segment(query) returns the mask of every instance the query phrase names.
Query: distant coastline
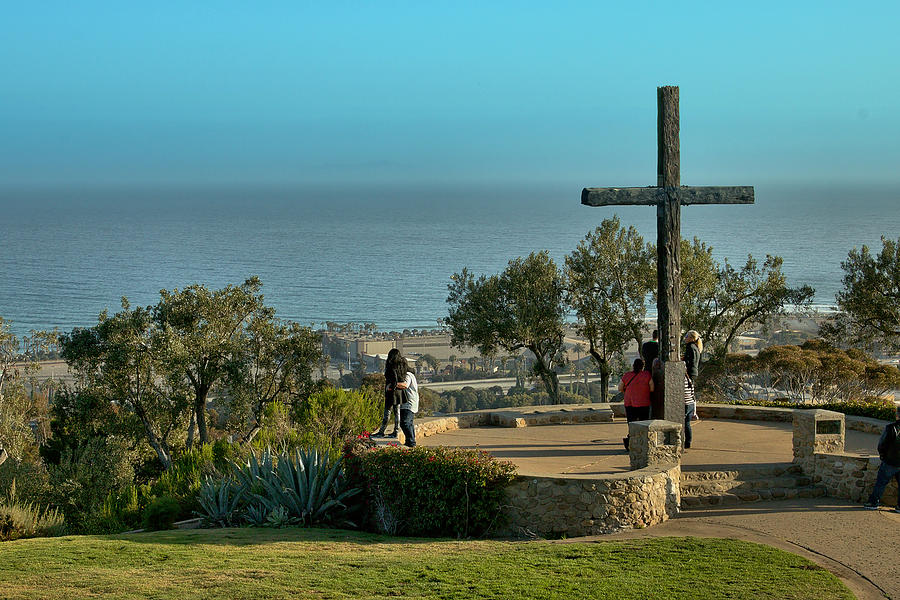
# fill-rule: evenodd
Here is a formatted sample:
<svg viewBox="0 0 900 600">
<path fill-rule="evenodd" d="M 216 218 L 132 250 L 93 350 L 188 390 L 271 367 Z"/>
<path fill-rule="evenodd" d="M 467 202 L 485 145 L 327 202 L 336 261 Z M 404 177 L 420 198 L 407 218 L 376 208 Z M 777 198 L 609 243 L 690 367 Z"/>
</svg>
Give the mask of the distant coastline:
<svg viewBox="0 0 900 600">
<path fill-rule="evenodd" d="M 158 291 L 199 283 L 219 287 L 258 275 L 267 301 L 282 317 L 305 325 L 338 322 L 375 322 L 380 330 L 433 329 L 447 313 L 446 299 L 449 276 L 465 267 L 476 274 L 501 272 L 509 260 L 545 248 L 559 264 L 601 220 L 616 213 L 624 224 L 634 225 L 647 241 L 655 240 L 655 212 L 644 207 L 621 207 L 617 210 L 581 207 L 578 184 L 521 185 L 497 184 L 448 186 L 437 191 L 427 185 L 376 185 L 348 195 L 347 186 L 219 187 L 0 189 L 0 206 L 5 211 L 0 230 L 5 256 L 0 265 L 0 314 L 20 337 L 32 330 L 94 325 L 101 310 L 116 311 L 124 295 L 136 306 L 158 302 Z M 697 236 L 712 247 L 715 257 L 739 267 L 750 253 L 759 260 L 770 254 L 782 256 L 789 286 L 810 285 L 816 289 L 815 302 L 824 313 L 833 306 L 835 293 L 841 288 L 841 262 L 852 247 L 880 245 L 880 237 L 900 231 L 897 193 L 889 186 L 757 186 L 757 205 L 736 207 L 687 207 L 683 212 L 682 234 L 687 238 Z M 405 234 L 396 234 L 397 219 L 385 206 L 400 207 Z M 384 267 L 392 256 L 394 268 L 388 277 Z"/>
</svg>

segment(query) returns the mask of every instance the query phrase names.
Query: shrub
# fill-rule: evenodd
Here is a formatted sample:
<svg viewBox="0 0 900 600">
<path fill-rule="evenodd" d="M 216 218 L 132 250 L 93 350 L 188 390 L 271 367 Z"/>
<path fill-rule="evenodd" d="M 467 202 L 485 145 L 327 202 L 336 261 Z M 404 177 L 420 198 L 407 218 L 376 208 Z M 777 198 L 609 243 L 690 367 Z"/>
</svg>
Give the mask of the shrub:
<svg viewBox="0 0 900 600">
<path fill-rule="evenodd" d="M 365 487 L 369 524 L 379 531 L 409 535 L 464 537 L 481 536 L 487 533 L 499 517 L 505 487 L 516 477 L 513 463 L 498 461 L 485 452 L 459 448 L 429 447 L 404 448 L 388 446 L 355 453 L 348 447 L 348 470 L 354 484 Z"/>
<path fill-rule="evenodd" d="M 132 460 L 134 453 L 126 439 L 116 436 L 90 438 L 77 448 L 67 448 L 62 451 L 59 464 L 49 466 L 49 481 L 48 498 L 53 506 L 60 508 L 70 528 L 76 533 L 106 533 L 111 531 L 104 526 L 97 528 L 97 521 L 109 493 L 120 493 L 133 481 L 134 475 Z"/>
<path fill-rule="evenodd" d="M 148 530 L 164 530 L 173 528 L 175 522 L 181 512 L 181 507 L 178 501 L 174 498 L 167 496 L 163 496 L 153 500 L 144 512 L 143 523 L 144 528 Z"/>
<path fill-rule="evenodd" d="M 16 490 L 15 497 L 22 500 L 40 503 L 44 503 L 48 489 L 48 473 L 43 464 L 38 461 L 34 463 L 27 461 L 8 460 L 0 465 L 0 490 Z"/>
<path fill-rule="evenodd" d="M 240 454 L 240 447 L 222 439 L 213 443 L 197 446 L 175 458 L 168 470 L 163 472 L 153 483 L 139 485 L 132 484 L 108 493 L 101 507 L 82 519 L 85 523 L 84 530 L 94 533 L 113 533 L 144 526 L 144 519 L 149 508 L 158 498 L 168 498 L 175 501 L 178 507 L 174 520 L 189 518 L 199 509 L 198 498 L 202 483 L 209 477 L 218 477 L 221 470 L 228 468 L 229 462 Z"/>
<path fill-rule="evenodd" d="M 23 538 L 59 536 L 65 532 L 65 522 L 63 514 L 59 510 L 48 508 L 42 510 L 37 506 L 29 502 L 22 503 L 7 500 L 0 502 L 0 541 L 7 541 Z"/>
<path fill-rule="evenodd" d="M 375 429 L 380 423 L 383 410 L 383 397 L 368 388 L 354 391 L 347 391 L 336 388 L 322 390 L 310 396 L 300 407 L 297 417 L 297 425 L 303 435 L 303 446 L 317 448 L 325 452 L 340 449 L 344 439 Z"/>
<path fill-rule="evenodd" d="M 820 404 L 812 404 L 800 403 L 787 399 L 761 400 L 747 400 L 723 402 L 729 404 L 800 409 L 821 409 L 844 413 L 846 415 L 866 417 L 889 421 L 896 421 L 896 406 L 892 400 L 876 397 L 868 397 L 860 399 Z"/>
</svg>

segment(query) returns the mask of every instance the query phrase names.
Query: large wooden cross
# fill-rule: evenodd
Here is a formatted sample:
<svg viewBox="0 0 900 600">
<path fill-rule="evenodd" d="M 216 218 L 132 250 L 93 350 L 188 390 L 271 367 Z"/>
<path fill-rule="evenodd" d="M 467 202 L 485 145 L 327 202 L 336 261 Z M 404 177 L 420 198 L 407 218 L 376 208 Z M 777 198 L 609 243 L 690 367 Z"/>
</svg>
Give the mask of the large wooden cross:
<svg viewBox="0 0 900 600">
<path fill-rule="evenodd" d="M 658 328 L 660 332 L 660 358 L 663 364 L 663 414 L 653 416 L 678 423 L 684 420 L 684 363 L 680 361 L 681 313 L 679 300 L 681 291 L 680 256 L 680 205 L 703 204 L 752 204 L 754 200 L 753 186 L 727 187 L 689 187 L 680 185 L 679 98 L 678 86 L 658 87 L 658 170 L 656 187 L 630 188 L 585 188 L 582 192 L 581 203 L 590 206 L 629 205 L 657 206 L 657 228 Z"/>
</svg>

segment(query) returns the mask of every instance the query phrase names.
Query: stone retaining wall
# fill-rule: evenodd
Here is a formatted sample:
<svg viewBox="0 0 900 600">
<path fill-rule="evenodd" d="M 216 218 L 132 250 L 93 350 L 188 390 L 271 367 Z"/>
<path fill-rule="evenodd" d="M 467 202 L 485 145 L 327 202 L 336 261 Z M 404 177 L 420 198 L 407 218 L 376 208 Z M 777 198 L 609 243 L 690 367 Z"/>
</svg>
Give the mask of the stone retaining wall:
<svg viewBox="0 0 900 600">
<path fill-rule="evenodd" d="M 557 477 L 518 477 L 507 489 L 507 503 L 504 508 L 506 524 L 495 533 L 502 536 L 527 537 L 540 536 L 549 537 L 597 535 L 628 528 L 642 528 L 663 522 L 678 512 L 680 503 L 680 464 L 654 466 L 626 473 L 590 478 L 579 476 Z"/>
<path fill-rule="evenodd" d="M 864 502 L 868 497 L 874 486 L 876 475 L 881 462 L 877 457 L 862 457 L 843 454 L 816 454 L 816 460 L 812 482 L 826 487 L 828 497 L 848 499 L 855 502 Z M 881 500 L 883 505 L 892 507 L 897 506 L 898 498 L 898 487 L 895 481 L 891 481 Z"/>
</svg>

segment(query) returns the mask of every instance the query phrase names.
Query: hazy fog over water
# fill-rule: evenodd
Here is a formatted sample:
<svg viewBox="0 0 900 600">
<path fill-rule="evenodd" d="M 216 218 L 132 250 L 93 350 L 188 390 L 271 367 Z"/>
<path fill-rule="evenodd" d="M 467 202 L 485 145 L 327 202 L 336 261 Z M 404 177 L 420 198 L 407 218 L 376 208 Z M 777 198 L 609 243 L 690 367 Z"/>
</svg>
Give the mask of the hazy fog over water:
<svg viewBox="0 0 900 600">
<path fill-rule="evenodd" d="M 247 187 L 90 188 L 3 190 L 0 199 L 3 259 L 0 263 L 0 316 L 12 320 L 16 333 L 57 326 L 64 330 L 93 324 L 104 307 L 116 312 L 123 294 L 134 304 L 155 304 L 159 291 L 201 282 L 215 288 L 259 275 L 267 302 L 275 306 L 279 316 L 306 324 L 333 321 L 375 322 L 383 330 L 433 326 L 445 315 L 448 277 L 465 266 L 477 274 L 500 272 L 510 259 L 546 248 L 559 263 L 602 218 L 618 213 L 623 223 L 635 225 L 648 241 L 655 241 L 655 210 L 647 207 L 588 208 L 580 205 L 580 187 L 497 185 L 343 187 L 339 186 Z M 878 251 L 882 234 L 896 239 L 900 232 L 899 193 L 886 187 L 757 186 L 754 206 L 692 206 L 682 208 L 682 235 L 698 237 L 713 246 L 716 257 L 741 265 L 749 252 L 761 260 L 767 253 L 781 255 L 790 284 L 815 286 L 817 304 L 832 305 L 842 275 L 840 264 L 852 247 L 866 244 Z"/>
</svg>

